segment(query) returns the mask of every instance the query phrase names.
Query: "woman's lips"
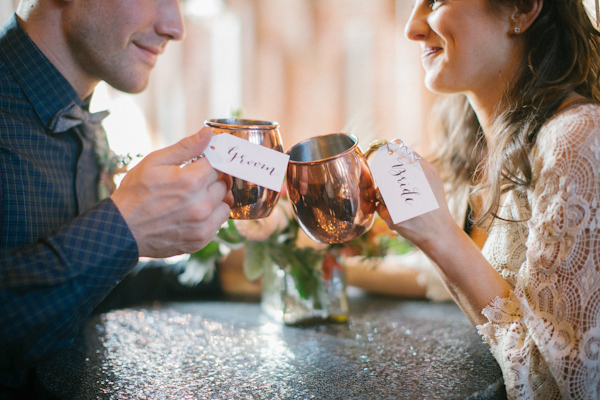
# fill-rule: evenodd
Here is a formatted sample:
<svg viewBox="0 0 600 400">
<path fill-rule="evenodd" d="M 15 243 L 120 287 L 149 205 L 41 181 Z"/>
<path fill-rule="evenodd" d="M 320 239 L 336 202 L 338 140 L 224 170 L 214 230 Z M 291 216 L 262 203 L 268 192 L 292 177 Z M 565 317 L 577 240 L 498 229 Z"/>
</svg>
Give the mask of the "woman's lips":
<svg viewBox="0 0 600 400">
<path fill-rule="evenodd" d="M 424 59 L 428 58 L 437 54 L 442 51 L 442 48 L 440 47 L 435 47 L 431 46 L 433 47 L 426 47 L 423 49 L 421 57 Z"/>
</svg>

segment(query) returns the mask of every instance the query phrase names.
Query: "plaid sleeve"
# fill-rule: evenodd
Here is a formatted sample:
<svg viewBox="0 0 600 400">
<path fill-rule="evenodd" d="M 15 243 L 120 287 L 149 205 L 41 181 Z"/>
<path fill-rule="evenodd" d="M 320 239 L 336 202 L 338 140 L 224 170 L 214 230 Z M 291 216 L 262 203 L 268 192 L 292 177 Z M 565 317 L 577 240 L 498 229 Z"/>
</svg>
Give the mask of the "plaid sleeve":
<svg viewBox="0 0 600 400">
<path fill-rule="evenodd" d="M 56 352 L 73 341 L 82 322 L 113 288 L 138 262 L 137 246 L 129 229 L 112 200 L 107 199 L 35 245 L 13 249 L 1 249 L 0 255 L 0 373 L 30 367 L 45 356 Z"/>
<path fill-rule="evenodd" d="M 3 182 L 2 169 L 0 165 L 0 238 L 2 235 L 2 226 L 3 220 L 2 220 L 4 209 L 4 193 Z"/>
</svg>

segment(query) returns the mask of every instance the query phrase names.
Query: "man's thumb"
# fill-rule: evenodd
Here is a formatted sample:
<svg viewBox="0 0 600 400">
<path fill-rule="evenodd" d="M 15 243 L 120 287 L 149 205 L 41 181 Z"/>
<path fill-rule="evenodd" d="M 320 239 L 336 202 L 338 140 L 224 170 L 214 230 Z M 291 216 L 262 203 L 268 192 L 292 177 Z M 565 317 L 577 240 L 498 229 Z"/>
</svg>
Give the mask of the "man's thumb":
<svg viewBox="0 0 600 400">
<path fill-rule="evenodd" d="M 189 136 L 170 146 L 156 152 L 161 156 L 157 158 L 160 164 L 170 164 L 179 165 L 202 154 L 208 145 L 212 137 L 212 132 L 208 127 L 204 127 L 197 133 Z"/>
</svg>

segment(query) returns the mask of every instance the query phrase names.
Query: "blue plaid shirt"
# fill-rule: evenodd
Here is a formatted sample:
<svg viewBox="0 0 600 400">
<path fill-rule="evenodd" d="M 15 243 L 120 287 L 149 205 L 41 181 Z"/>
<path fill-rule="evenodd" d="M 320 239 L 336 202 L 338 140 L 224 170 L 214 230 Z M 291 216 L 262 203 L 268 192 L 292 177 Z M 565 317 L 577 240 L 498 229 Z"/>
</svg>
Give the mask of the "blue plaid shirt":
<svg viewBox="0 0 600 400">
<path fill-rule="evenodd" d="M 0 312 L 0 387 L 17 387 L 25 384 L 25 374 L 45 357 L 55 354 L 73 341 L 83 321 L 114 287 L 138 262 L 138 251 L 134 238 L 113 202 L 109 199 L 96 203 L 98 172 L 91 143 L 77 128 L 61 133 L 54 133 L 46 127 L 57 112 L 74 101 L 81 105 L 82 101 L 68 82 L 39 50 L 22 29 L 14 15 L 0 31 Z"/>
</svg>

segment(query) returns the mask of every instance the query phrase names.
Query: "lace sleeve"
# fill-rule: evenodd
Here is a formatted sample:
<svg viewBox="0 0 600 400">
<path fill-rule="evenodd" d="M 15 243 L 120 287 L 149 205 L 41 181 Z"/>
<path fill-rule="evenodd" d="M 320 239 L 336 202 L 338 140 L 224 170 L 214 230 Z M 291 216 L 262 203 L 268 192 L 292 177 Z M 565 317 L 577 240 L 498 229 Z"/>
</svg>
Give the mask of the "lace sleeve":
<svg viewBox="0 0 600 400">
<path fill-rule="evenodd" d="M 540 132 L 533 164 L 536 185 L 526 198 L 532 213 L 527 226 L 525 259 L 515 272 L 515 289 L 508 298 L 496 300 L 482 312 L 490 321 L 478 328 L 502 368 L 509 398 L 530 399 L 598 399 L 600 395 L 600 211 L 600 107 L 588 105 L 571 109 L 548 123 Z M 502 266 L 497 257 L 490 261 L 504 276 L 509 263 Z"/>
</svg>

